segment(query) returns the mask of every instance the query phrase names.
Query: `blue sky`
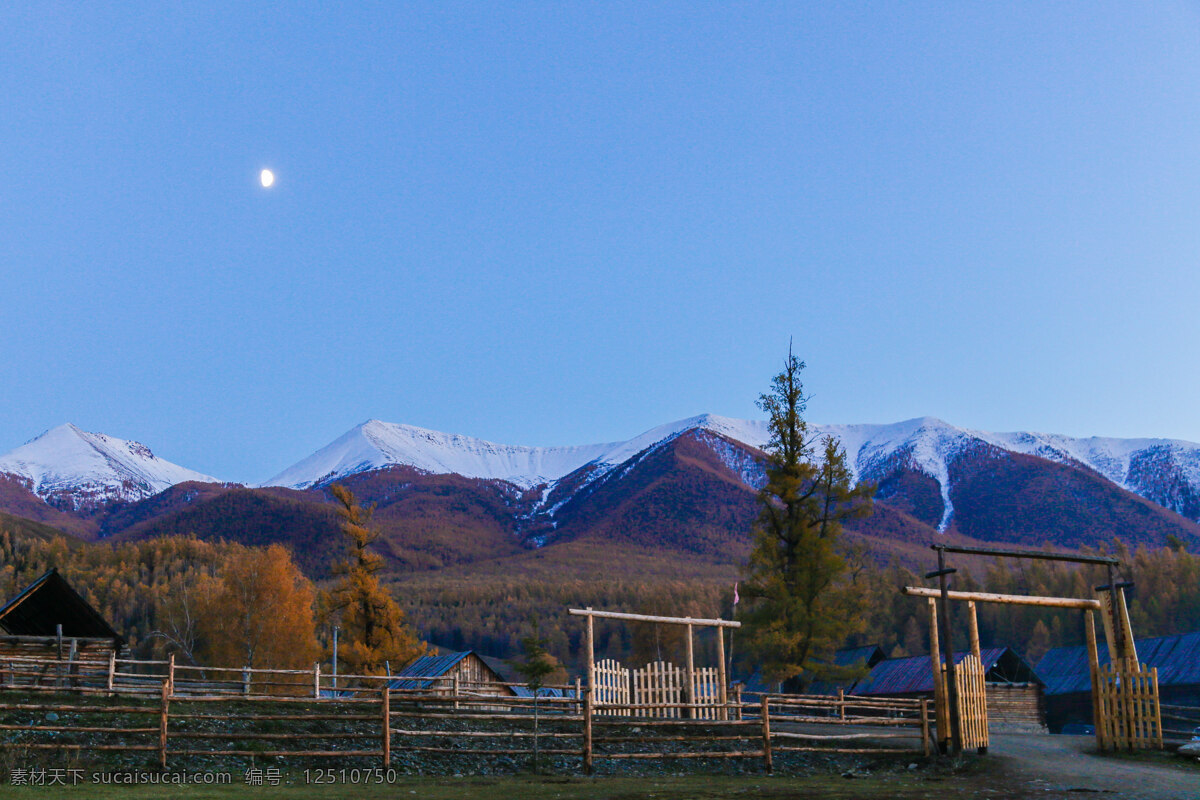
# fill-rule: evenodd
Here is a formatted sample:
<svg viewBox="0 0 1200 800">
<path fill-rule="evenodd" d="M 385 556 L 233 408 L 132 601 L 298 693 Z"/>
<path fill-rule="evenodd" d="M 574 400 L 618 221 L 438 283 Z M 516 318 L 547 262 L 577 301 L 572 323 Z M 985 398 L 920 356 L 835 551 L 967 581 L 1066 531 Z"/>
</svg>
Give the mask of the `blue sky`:
<svg viewBox="0 0 1200 800">
<path fill-rule="evenodd" d="M 229 480 L 261 481 L 372 416 L 517 444 L 566 444 L 623 439 L 666 421 L 705 412 L 750 418 L 793 337 L 811 389 L 810 418 L 822 422 L 885 422 L 929 414 L 966 427 L 1200 440 L 1196 343 L 1200 336 L 1200 8 L 1194 3 L 770 3 L 210 4 L 9 4 L 0 9 L 0 373 L 0 452 L 63 422 L 144 442 L 165 458 Z M 265 166 L 278 176 L 270 191 L 256 181 Z"/>
</svg>

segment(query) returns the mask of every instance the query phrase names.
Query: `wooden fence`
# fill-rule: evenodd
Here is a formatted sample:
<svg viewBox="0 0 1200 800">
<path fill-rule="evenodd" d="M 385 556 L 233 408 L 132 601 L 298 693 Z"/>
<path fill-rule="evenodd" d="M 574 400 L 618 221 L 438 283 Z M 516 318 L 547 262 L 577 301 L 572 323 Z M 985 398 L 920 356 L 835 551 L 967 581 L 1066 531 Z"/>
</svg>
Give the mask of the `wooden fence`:
<svg viewBox="0 0 1200 800">
<path fill-rule="evenodd" d="M 163 768 L 197 757 L 262 757 L 368 759 L 391 768 L 394 754 L 439 754 L 457 759 L 538 755 L 574 759 L 589 773 L 596 761 L 631 759 L 761 759 L 765 769 L 772 770 L 774 753 L 793 751 L 870 753 L 930 752 L 930 709 L 927 701 L 778 695 L 761 696 L 759 703 L 728 703 L 713 707 L 710 719 L 684 719 L 677 715 L 690 704 L 673 702 L 615 704 L 601 713 L 590 696 L 539 697 L 534 715 L 534 698 L 436 694 L 426 690 L 380 689 L 348 695 L 316 697 L 178 693 L 179 685 L 162 678 L 153 697 L 138 683 L 128 698 L 72 697 L 69 692 L 111 694 L 106 688 L 26 686 L 7 693 L 12 697 L 28 690 L 44 692 L 41 703 L 24 698 L 0 705 L 0 748 L 35 750 L 153 752 Z M 899 739 L 910 740 L 904 749 L 890 746 Z M 128 688 L 114 681 L 113 696 Z"/>
<path fill-rule="evenodd" d="M 1119 664 L 1100 667 L 1094 674 L 1093 689 L 1096 712 L 1096 735 L 1101 749 L 1124 749 L 1131 750 L 1163 747 L 1163 736 L 1157 668 L 1148 669 L 1142 664 L 1135 670 Z"/>
<path fill-rule="evenodd" d="M 173 657 L 161 660 L 120 658 L 111 652 L 105 660 L 87 659 L 66 656 L 60 659 L 41 656 L 0 658 L 0 689 L 11 689 L 133 695 L 157 695 L 164 680 L 169 681 L 172 696 L 213 696 L 287 699 L 292 698 L 352 697 L 374 695 L 398 678 L 385 675 L 334 674 L 317 663 L 310 669 L 275 669 L 240 667 L 202 667 L 178 663 Z M 452 677 L 413 679 L 426 685 L 426 691 L 451 695 L 481 695 L 507 693 L 509 688 L 524 685 L 516 683 L 473 683 Z M 575 684 L 547 686 L 578 698 L 581 690 L 578 679 Z"/>
<path fill-rule="evenodd" d="M 884 754 L 917 750 L 929 756 L 933 742 L 933 707 L 928 699 L 888 698 L 874 698 L 840 695 L 836 698 L 819 695 L 778 695 L 762 695 L 759 717 L 767 720 L 774 729 L 770 735 L 772 739 L 791 740 L 798 744 L 774 747 L 780 751 L 794 751 Z M 824 730 L 817 732 L 798 732 L 777 730 L 780 723 L 820 725 Z M 902 747 L 882 746 L 879 741 L 905 740 L 908 744 Z"/>
<path fill-rule="evenodd" d="M 1200 735 L 1200 706 L 1186 706 L 1159 704 L 1160 711 L 1159 718 L 1162 722 L 1162 734 L 1164 739 L 1176 742 L 1185 742 L 1190 741 L 1196 736 Z"/>
</svg>

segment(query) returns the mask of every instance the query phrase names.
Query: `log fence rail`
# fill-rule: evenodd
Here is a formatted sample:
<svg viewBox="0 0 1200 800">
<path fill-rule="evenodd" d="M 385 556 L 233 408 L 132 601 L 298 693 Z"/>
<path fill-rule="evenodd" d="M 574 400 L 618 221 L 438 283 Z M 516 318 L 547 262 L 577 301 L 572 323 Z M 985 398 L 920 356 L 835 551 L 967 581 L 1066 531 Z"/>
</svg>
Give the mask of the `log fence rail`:
<svg viewBox="0 0 1200 800">
<path fill-rule="evenodd" d="M 188 668 L 165 661 L 158 677 L 131 670 L 118 659 L 79 665 L 74 686 L 45 685 L 43 680 L 27 682 L 8 694 L 40 691 L 45 702 L 0 703 L 0 748 L 154 752 L 164 769 L 180 760 L 200 756 L 372 759 L 389 766 L 399 752 L 486 758 L 533 755 L 534 749 L 547 756 L 579 758 L 585 773 L 597 762 L 627 759 L 760 759 L 768 772 L 785 752 L 893 753 L 930 751 L 931 705 L 926 701 L 823 696 L 761 695 L 753 702 L 729 702 L 711 707 L 709 718 L 686 718 L 694 703 L 679 702 L 680 691 L 658 690 L 664 701 L 611 703 L 601 711 L 587 692 L 579 698 L 576 685 L 560 687 L 564 696 L 536 698 L 539 731 L 534 734 L 534 697 L 486 695 L 460 685 L 458 694 L 429 685 L 421 689 L 389 689 L 380 676 L 339 676 L 339 681 L 363 680 L 351 693 L 325 691 L 320 672 L 297 670 L 251 670 L 240 680 L 192 680 Z M 304 686 L 303 695 L 259 694 L 279 684 L 289 692 Z M 17 670 L 6 664 L 13 677 L 43 676 L 39 669 Z M 821 732 L 809 732 L 809 724 L 820 724 Z M 137 681 L 123 683 L 122 675 L 136 676 Z"/>
</svg>

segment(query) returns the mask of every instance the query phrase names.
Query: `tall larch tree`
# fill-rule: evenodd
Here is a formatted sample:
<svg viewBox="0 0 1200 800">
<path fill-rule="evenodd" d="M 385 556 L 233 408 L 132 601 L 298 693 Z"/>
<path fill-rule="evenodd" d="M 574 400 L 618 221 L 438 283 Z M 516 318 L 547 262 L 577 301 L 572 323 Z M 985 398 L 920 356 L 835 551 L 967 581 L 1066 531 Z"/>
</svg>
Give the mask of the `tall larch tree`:
<svg viewBox="0 0 1200 800">
<path fill-rule="evenodd" d="M 406 621 L 402 610 L 378 580 L 377 574 L 383 565 L 383 558 L 368 548 L 380 535 L 369 525 L 374 506 L 364 508 L 349 489 L 339 484 L 329 487 L 338 503 L 337 511 L 349 545 L 349 558 L 334 569 L 341 579 L 330 593 L 327 604 L 342 629 L 339 658 L 344 664 L 343 671 L 352 674 L 381 674 L 389 664 L 393 669 L 402 667 L 424 653 L 426 648 Z"/>
<path fill-rule="evenodd" d="M 833 652 L 859 624 L 859 596 L 848 580 L 850 572 L 841 535 L 844 520 L 870 514 L 873 485 L 853 485 L 844 450 L 833 436 L 815 442 L 803 417 L 807 401 L 800 375 L 805 366 L 790 350 L 782 371 L 773 379 L 770 391 L 760 396 L 759 407 L 767 414 L 771 438 L 767 447 L 766 484 L 759 493 L 760 513 L 754 527 L 754 545 L 744 573 L 742 619 L 746 625 L 747 644 L 765 678 L 775 683 L 798 677 L 802 682 L 839 673 L 832 661 Z M 819 459 L 812 457 L 819 446 Z"/>
</svg>

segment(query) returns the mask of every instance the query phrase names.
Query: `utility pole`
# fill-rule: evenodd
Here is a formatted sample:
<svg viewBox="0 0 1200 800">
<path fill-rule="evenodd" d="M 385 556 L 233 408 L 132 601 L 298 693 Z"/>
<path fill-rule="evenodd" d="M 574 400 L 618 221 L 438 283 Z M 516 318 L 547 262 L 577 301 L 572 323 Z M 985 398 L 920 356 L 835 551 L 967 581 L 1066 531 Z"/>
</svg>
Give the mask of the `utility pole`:
<svg viewBox="0 0 1200 800">
<path fill-rule="evenodd" d="M 948 575 L 955 573 L 955 568 L 947 569 L 945 563 L 945 551 L 943 546 L 933 545 L 938 554 L 938 570 L 926 575 L 926 578 L 938 577 L 940 589 L 939 612 L 940 634 L 946 673 L 948 712 L 950 723 L 951 754 L 957 755 L 962 751 L 961 725 L 952 634 L 949 616 Z"/>
<path fill-rule="evenodd" d="M 338 668 L 338 641 L 339 627 L 335 625 L 333 628 L 333 647 L 332 670 L 332 685 L 336 697 Z"/>
</svg>

